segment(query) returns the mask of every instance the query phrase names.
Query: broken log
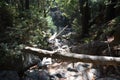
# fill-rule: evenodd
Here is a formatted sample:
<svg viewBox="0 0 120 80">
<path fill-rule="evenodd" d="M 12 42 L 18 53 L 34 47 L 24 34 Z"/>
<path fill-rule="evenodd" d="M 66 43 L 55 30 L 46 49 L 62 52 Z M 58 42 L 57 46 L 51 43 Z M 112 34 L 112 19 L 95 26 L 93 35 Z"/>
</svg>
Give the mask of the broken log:
<svg viewBox="0 0 120 80">
<path fill-rule="evenodd" d="M 77 62 L 83 62 L 96 64 L 103 65 L 120 65 L 120 57 L 116 57 L 104 56 L 97 56 L 82 54 L 81 54 L 66 52 L 65 50 L 61 50 L 59 49 L 54 51 L 50 51 L 36 48 L 32 47 L 25 47 L 24 51 L 26 51 L 41 57 L 41 56 L 44 57 L 50 57 L 54 59 L 60 59 L 64 61 Z"/>
</svg>

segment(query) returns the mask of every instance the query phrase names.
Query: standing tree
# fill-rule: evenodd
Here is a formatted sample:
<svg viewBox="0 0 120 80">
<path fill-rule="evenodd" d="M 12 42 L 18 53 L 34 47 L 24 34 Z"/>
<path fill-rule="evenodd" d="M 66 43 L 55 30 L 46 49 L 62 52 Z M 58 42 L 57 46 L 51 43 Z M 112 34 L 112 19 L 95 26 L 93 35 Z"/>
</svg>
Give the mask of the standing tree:
<svg viewBox="0 0 120 80">
<path fill-rule="evenodd" d="M 115 12 L 115 5 L 117 4 L 117 0 L 108 0 L 108 2 L 106 6 L 106 11 L 105 18 L 106 16 L 106 21 L 108 21 L 116 17 Z M 111 13 L 111 11 L 112 11 L 112 12 Z"/>
<path fill-rule="evenodd" d="M 81 21 L 82 25 L 81 23 L 82 27 L 82 37 L 87 37 L 89 34 L 89 28 L 91 27 L 89 27 L 90 13 L 90 9 L 88 4 L 88 0 L 79 0 L 80 9 L 81 13 Z"/>
<path fill-rule="evenodd" d="M 29 9 L 29 0 L 25 0 L 25 9 Z"/>
</svg>

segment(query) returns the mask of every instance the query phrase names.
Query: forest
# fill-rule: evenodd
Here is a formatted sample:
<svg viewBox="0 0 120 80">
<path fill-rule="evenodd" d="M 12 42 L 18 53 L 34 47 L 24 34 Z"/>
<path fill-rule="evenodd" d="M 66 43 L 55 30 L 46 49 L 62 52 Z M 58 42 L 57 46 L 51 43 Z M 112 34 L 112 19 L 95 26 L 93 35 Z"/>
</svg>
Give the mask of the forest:
<svg viewBox="0 0 120 80">
<path fill-rule="evenodd" d="M 0 80 L 120 80 L 120 22 L 120 0 L 0 0 Z"/>
</svg>

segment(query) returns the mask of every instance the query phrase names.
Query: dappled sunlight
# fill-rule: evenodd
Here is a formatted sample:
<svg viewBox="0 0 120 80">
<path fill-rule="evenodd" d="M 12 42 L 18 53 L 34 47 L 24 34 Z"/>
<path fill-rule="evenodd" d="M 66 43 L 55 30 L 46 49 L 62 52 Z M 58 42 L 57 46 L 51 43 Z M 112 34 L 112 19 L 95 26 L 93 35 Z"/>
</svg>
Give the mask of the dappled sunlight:
<svg viewBox="0 0 120 80">
<path fill-rule="evenodd" d="M 120 4 L 120 0 L 0 0 L 0 80 L 120 80 Z"/>
</svg>

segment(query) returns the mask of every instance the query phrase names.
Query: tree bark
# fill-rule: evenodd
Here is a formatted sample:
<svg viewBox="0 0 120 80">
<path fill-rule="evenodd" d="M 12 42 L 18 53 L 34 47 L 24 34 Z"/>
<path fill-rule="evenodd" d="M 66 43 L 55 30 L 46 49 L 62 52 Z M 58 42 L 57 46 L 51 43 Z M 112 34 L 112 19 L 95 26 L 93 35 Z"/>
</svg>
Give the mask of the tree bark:
<svg viewBox="0 0 120 80">
<path fill-rule="evenodd" d="M 106 22 L 110 20 L 111 20 L 116 17 L 115 12 L 115 8 L 114 8 L 117 3 L 117 0 L 109 0 L 109 4 L 106 5 L 106 15 L 105 13 L 106 20 L 105 18 Z"/>
<path fill-rule="evenodd" d="M 120 58 L 119 57 L 115 57 L 101 56 L 95 56 L 82 54 L 70 53 L 66 52 L 65 50 L 61 50 L 51 51 L 41 49 L 30 47 L 25 47 L 24 51 L 31 52 L 33 52 L 31 53 L 37 55 L 41 57 L 41 56 L 44 57 L 51 57 L 55 59 L 60 59 L 64 61 L 77 62 L 84 62 L 96 64 L 105 65 L 120 65 Z"/>
<path fill-rule="evenodd" d="M 25 0 L 25 9 L 28 10 L 29 8 L 29 0 Z"/>
<path fill-rule="evenodd" d="M 79 0 L 80 8 L 81 13 L 82 15 L 81 14 L 82 27 L 82 37 L 87 37 L 89 34 L 89 23 L 90 17 L 90 13 L 89 9 L 90 9 L 88 5 L 88 0 Z"/>
</svg>

